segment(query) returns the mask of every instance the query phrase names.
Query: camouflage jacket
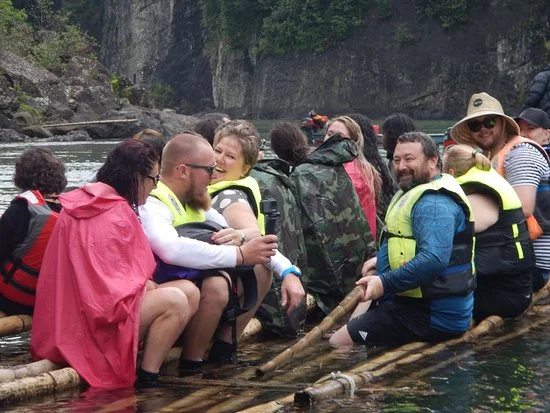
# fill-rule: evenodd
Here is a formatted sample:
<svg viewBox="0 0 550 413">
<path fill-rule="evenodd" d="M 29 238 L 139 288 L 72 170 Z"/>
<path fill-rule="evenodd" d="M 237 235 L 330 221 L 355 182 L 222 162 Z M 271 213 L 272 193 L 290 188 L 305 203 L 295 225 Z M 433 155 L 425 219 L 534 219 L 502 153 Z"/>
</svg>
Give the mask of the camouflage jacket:
<svg viewBox="0 0 550 413">
<path fill-rule="evenodd" d="M 296 199 L 300 207 L 308 264 L 304 276 L 310 294 L 314 295 L 320 308 L 326 313 L 332 310 L 354 286 L 355 281 L 359 277 L 363 262 L 375 254 L 373 238 L 359 200 L 352 183 L 342 164 L 352 161 L 357 155 L 357 149 L 353 141 L 334 136 L 311 153 L 305 162 L 294 169 L 290 176 L 295 188 Z"/>
<path fill-rule="evenodd" d="M 292 263 L 297 265 L 304 271 L 307 264 L 305 245 L 302 232 L 302 226 L 297 204 L 293 192 L 293 185 L 289 178 L 290 166 L 284 161 L 276 159 L 259 161 L 254 167 L 250 174 L 258 182 L 263 199 L 270 197 L 276 199 L 280 215 L 275 228 L 275 233 L 278 237 L 278 248 Z M 303 309 L 298 310 L 291 321 L 287 316 L 285 309 L 280 306 L 281 297 L 280 293 L 281 281 L 279 277 L 274 277 L 271 290 L 267 294 L 257 312 L 256 316 L 262 323 L 264 329 L 280 336 L 297 336 L 300 319 L 304 317 Z"/>
</svg>

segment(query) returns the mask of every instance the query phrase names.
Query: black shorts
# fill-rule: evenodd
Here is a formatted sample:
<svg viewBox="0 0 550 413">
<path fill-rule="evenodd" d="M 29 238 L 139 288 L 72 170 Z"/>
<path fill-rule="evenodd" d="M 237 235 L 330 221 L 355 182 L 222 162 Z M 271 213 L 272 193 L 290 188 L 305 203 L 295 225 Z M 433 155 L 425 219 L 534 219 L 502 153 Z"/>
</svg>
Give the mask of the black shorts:
<svg viewBox="0 0 550 413">
<path fill-rule="evenodd" d="M 366 312 L 350 320 L 347 325 L 347 330 L 354 342 L 375 346 L 395 346 L 417 341 L 443 341 L 460 336 L 463 333 L 453 333 L 435 329 L 430 326 L 430 315 L 429 300 L 423 300 L 405 297 L 396 297 L 391 301 L 385 301 L 376 306 L 371 308 Z"/>
<path fill-rule="evenodd" d="M 516 317 L 520 315 L 527 309 L 531 302 L 532 296 L 531 274 L 528 270 L 527 272 L 506 276 L 514 279 L 514 284 L 508 286 L 497 283 L 506 277 L 502 275 L 498 281 L 498 276 L 486 277 L 479 277 L 477 286 L 474 292 L 474 303 L 473 318 L 478 322 L 491 315 L 497 315 L 503 317 Z M 523 279 L 526 281 L 522 283 L 518 282 Z M 493 281 L 497 277 L 497 282 Z"/>
</svg>

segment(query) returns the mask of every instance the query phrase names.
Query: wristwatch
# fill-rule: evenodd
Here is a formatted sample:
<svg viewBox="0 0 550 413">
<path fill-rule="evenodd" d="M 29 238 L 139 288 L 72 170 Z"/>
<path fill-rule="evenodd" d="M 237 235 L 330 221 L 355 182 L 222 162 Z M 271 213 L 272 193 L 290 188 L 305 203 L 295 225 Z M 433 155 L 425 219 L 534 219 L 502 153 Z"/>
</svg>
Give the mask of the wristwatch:
<svg viewBox="0 0 550 413">
<path fill-rule="evenodd" d="M 298 277 L 302 277 L 302 273 L 298 266 L 294 265 L 292 265 L 292 266 L 284 270 L 280 275 L 281 279 L 284 279 L 288 274 L 292 273 Z"/>
<path fill-rule="evenodd" d="M 244 243 L 246 240 L 247 239 L 245 233 L 243 231 L 239 231 L 240 235 L 240 245 L 244 244 Z"/>
</svg>

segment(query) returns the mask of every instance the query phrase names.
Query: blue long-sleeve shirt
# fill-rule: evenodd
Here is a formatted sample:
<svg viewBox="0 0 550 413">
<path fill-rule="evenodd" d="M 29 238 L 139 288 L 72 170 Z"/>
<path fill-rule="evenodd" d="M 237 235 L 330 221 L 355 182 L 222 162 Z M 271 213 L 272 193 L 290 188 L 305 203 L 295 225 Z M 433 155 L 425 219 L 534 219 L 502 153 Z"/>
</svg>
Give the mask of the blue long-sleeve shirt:
<svg viewBox="0 0 550 413">
<path fill-rule="evenodd" d="M 433 194 L 429 193 L 424 195 L 416 202 L 411 213 L 413 236 L 416 241 L 417 254 L 403 266 L 392 271 L 389 265 L 387 239 L 382 245 L 378 254 L 377 265 L 377 272 L 381 279 L 385 294 L 390 294 L 406 291 L 421 286 L 430 282 L 448 266 L 450 260 L 454 235 L 466 229 L 466 218 L 463 210 L 451 197 L 443 194 Z M 432 325 L 442 330 L 463 331 L 468 328 L 471 318 L 471 313 L 473 306 L 473 296 L 470 292 L 467 296 L 459 296 L 445 297 L 431 300 Z"/>
</svg>

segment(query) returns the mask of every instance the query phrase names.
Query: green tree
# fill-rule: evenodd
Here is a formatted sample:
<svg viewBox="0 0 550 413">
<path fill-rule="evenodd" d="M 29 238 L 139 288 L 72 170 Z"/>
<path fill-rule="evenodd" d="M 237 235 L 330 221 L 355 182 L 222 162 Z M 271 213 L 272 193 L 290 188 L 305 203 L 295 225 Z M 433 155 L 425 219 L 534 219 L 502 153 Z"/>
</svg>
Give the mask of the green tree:
<svg viewBox="0 0 550 413">
<path fill-rule="evenodd" d="M 7 50 L 19 55 L 26 55 L 30 48 L 29 38 L 32 38 L 32 29 L 27 20 L 27 14 L 22 10 L 15 9 L 10 0 L 0 0 L 0 49 Z"/>
</svg>

